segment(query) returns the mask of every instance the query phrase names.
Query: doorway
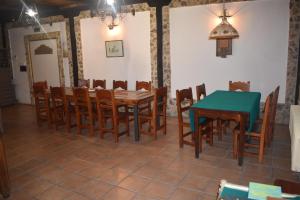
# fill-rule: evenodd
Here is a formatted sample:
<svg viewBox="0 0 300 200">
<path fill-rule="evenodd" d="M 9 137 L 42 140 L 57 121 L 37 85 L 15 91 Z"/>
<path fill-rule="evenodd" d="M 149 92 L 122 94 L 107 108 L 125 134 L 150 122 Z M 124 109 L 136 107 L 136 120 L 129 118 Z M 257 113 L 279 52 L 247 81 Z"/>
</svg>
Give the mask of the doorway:
<svg viewBox="0 0 300 200">
<path fill-rule="evenodd" d="M 24 38 L 26 50 L 26 57 L 28 65 L 28 69 L 29 85 L 31 93 L 32 95 L 32 86 L 34 82 L 41 81 L 47 81 L 49 86 L 64 86 L 65 81 L 64 80 L 63 62 L 60 32 L 51 32 L 49 33 L 28 35 Z M 32 96 L 31 97 L 31 102 L 34 103 Z"/>
</svg>

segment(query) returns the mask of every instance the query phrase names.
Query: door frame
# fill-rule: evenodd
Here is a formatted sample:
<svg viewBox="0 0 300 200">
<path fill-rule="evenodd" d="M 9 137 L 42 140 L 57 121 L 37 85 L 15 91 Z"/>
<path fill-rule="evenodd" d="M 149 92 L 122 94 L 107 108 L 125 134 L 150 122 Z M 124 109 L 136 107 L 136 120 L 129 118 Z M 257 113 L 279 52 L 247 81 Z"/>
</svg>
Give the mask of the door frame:
<svg viewBox="0 0 300 200">
<path fill-rule="evenodd" d="M 60 86 L 65 86 L 65 81 L 63 63 L 63 52 L 62 48 L 60 32 L 58 31 L 54 32 L 45 33 L 26 35 L 24 36 L 24 40 L 26 51 L 26 60 L 28 67 L 28 72 L 27 70 L 29 83 L 30 92 L 32 95 L 33 89 L 32 91 L 33 82 L 34 78 L 33 73 L 32 59 L 30 42 L 35 41 L 56 39 L 57 49 L 58 66 Z M 31 100 L 32 104 L 34 102 L 31 94 Z"/>
</svg>

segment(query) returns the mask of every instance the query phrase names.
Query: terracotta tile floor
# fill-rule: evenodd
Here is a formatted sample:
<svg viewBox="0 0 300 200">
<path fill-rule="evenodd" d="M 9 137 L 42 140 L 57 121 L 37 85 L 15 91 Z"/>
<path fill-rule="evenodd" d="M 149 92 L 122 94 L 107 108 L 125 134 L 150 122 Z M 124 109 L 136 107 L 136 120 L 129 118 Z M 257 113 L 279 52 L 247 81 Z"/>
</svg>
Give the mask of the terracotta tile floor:
<svg viewBox="0 0 300 200">
<path fill-rule="evenodd" d="M 9 199 L 18 200 L 24 200 L 28 199 L 35 200 L 61 200 L 130 199 L 196 199 L 215 199 L 219 181 L 222 177 L 236 183 L 247 185 L 249 181 L 256 181 L 266 183 L 271 183 L 277 178 L 282 178 L 297 181 L 297 175 L 290 172 L 290 146 L 288 126 L 277 125 L 274 141 L 271 147 L 267 149 L 264 163 L 258 165 L 257 158 L 245 158 L 244 165 L 239 167 L 236 160 L 232 160 L 232 139 L 229 133 L 221 141 L 215 140 L 213 147 L 205 145 L 199 160 L 194 158 L 194 148 L 185 145 L 182 150 L 178 146 L 177 118 L 168 118 L 168 129 L 166 137 L 160 133 L 156 142 L 150 137 L 142 135 L 140 143 L 135 143 L 133 137 L 133 127 L 131 127 L 132 132 L 129 138 L 125 136 L 121 137 L 119 144 L 114 144 L 112 137 L 108 134 L 103 141 L 97 137 L 89 137 L 85 135 L 78 136 L 75 129 L 69 134 L 62 129 L 58 131 L 48 128 L 46 124 L 40 128 L 36 125 L 34 108 L 30 106 L 19 105 L 5 108 L 3 113 L 5 132 L 4 138 L 6 143 L 12 191 Z"/>
</svg>

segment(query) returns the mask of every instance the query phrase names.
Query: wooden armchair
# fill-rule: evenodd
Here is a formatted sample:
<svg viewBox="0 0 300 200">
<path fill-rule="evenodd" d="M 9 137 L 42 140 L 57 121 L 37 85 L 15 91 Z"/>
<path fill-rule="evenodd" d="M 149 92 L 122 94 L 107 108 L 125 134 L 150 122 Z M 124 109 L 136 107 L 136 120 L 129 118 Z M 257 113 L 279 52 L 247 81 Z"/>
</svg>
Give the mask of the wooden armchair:
<svg viewBox="0 0 300 200">
<path fill-rule="evenodd" d="M 82 129 L 87 128 L 89 129 L 89 133 L 90 135 L 94 135 L 94 114 L 91 102 L 89 96 L 88 88 L 73 88 L 73 93 L 75 105 L 76 119 L 77 129 L 77 133 L 80 134 Z M 86 123 L 83 122 L 85 121 Z"/>
<path fill-rule="evenodd" d="M 47 90 L 48 88 L 46 81 L 38 82 L 33 83 L 33 95 L 35 100 L 36 114 L 37 122 L 40 127 L 43 121 L 47 121 L 48 123 L 48 127 L 51 127 L 51 112 L 50 101 L 49 96 Z"/>
<path fill-rule="evenodd" d="M 93 88 L 96 88 L 100 86 L 102 90 L 103 89 L 106 89 L 106 80 L 105 79 L 103 80 L 94 80 L 93 78 Z"/>
<path fill-rule="evenodd" d="M 78 87 L 85 87 L 89 88 L 90 86 L 90 79 L 79 79 L 78 82 Z"/>
<path fill-rule="evenodd" d="M 193 104 L 193 99 L 192 88 L 186 88 L 188 89 L 176 90 L 176 99 L 178 118 L 179 138 L 179 144 L 180 148 L 182 148 L 184 144 L 195 146 L 194 137 L 193 133 L 190 128 L 191 128 L 191 125 L 189 121 L 184 121 L 184 118 L 183 113 L 184 113 L 190 110 L 190 109 Z M 209 141 L 211 146 L 213 143 L 213 139 L 212 132 L 210 135 L 209 132 L 213 131 L 209 128 L 209 124 L 211 127 L 212 123 L 210 120 L 201 120 L 201 124 L 202 128 L 201 133 L 205 134 L 209 134 L 209 137 L 207 137 L 207 141 Z M 189 136 L 190 134 L 191 136 L 191 140 L 185 140 L 185 138 Z M 184 133 L 184 129 L 188 129 L 188 131 Z M 201 142 L 202 144 L 202 140 L 201 138 Z M 202 139 L 202 134 L 201 137 Z"/>
<path fill-rule="evenodd" d="M 259 144 L 253 143 L 246 143 L 245 141 L 244 146 L 248 149 L 252 147 L 258 149 L 257 152 L 253 152 L 247 151 L 244 152 L 244 155 L 250 155 L 250 156 L 254 155 L 258 155 L 258 159 L 260 163 L 263 161 L 263 157 L 265 144 L 266 138 L 270 127 L 271 115 L 271 102 L 273 95 L 273 93 L 272 93 L 268 95 L 268 96 L 265 103 L 265 109 L 261 130 L 258 132 L 246 132 L 245 136 L 252 137 L 251 142 L 255 141 Z M 234 158 L 238 157 L 237 156 L 237 148 L 239 144 L 238 143 L 240 135 L 239 134 L 239 128 L 235 128 L 233 134 L 234 132 L 233 139 L 234 137 L 233 146 L 233 150 Z"/>
<path fill-rule="evenodd" d="M 64 87 L 50 87 L 50 91 L 52 102 L 52 114 L 53 112 L 52 118 L 53 122 L 57 131 L 59 125 L 65 125 L 66 119 L 67 117 L 65 116 L 69 113 L 67 109 L 67 101 Z"/>
<path fill-rule="evenodd" d="M 242 81 L 235 82 L 229 81 L 229 91 L 246 91 L 244 92 L 250 91 L 250 81 L 244 82 L 240 82 Z"/>
<path fill-rule="evenodd" d="M 199 85 L 196 86 L 196 90 L 197 100 L 198 101 L 206 97 L 206 90 L 204 82 L 203 84 Z"/>
<path fill-rule="evenodd" d="M 96 90 L 96 100 L 99 125 L 100 134 L 101 138 L 104 138 L 104 134 L 110 131 L 113 135 L 115 140 L 115 143 L 118 143 L 119 139 L 120 136 L 126 134 L 129 136 L 129 118 L 127 105 L 122 105 L 117 103 L 114 96 L 114 91 L 112 90 Z M 125 131 L 121 132 L 120 131 L 120 123 L 124 123 L 125 125 Z M 111 119 L 112 123 L 112 127 L 107 127 L 107 123 L 108 119 Z M 121 112 L 119 108 L 122 108 L 120 107 L 124 107 L 124 112 Z"/>
<path fill-rule="evenodd" d="M 139 128 L 141 133 L 144 134 L 154 136 L 155 139 L 157 139 L 157 132 L 161 130 L 162 130 L 165 135 L 166 135 L 167 125 L 166 117 L 167 103 L 167 87 L 163 87 L 161 88 L 155 89 L 155 93 L 154 97 L 153 106 L 151 112 L 147 113 L 148 112 L 143 112 L 139 113 Z M 143 124 L 147 123 L 145 122 L 148 122 L 150 127 L 149 126 L 147 131 L 143 129 Z M 161 121 L 161 117 L 162 119 L 162 124 Z"/>
<path fill-rule="evenodd" d="M 125 90 L 127 90 L 128 85 L 127 81 L 119 81 L 113 80 L 113 89 L 120 89 L 118 88 Z"/>
</svg>

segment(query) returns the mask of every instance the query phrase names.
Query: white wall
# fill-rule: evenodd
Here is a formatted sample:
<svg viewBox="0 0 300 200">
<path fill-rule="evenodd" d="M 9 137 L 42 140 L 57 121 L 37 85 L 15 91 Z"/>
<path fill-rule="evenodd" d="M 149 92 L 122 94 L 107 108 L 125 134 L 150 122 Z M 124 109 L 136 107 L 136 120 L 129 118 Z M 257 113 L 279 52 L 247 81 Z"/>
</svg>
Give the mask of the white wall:
<svg viewBox="0 0 300 200">
<path fill-rule="evenodd" d="M 34 32 L 32 27 L 20 27 L 18 28 L 13 28 L 9 30 L 10 48 L 12 60 L 12 64 L 13 76 L 14 80 L 13 81 L 15 85 L 16 98 L 18 102 L 27 104 L 31 104 L 30 91 L 28 76 L 28 72 L 20 72 L 20 65 L 24 65 L 29 66 L 26 62 L 26 51 L 24 41 L 24 35 L 38 34 L 42 32 Z M 66 31 L 65 22 L 60 22 L 56 23 L 53 23 L 52 26 L 48 24 L 43 25 L 45 31 L 49 32 L 60 31 L 61 33 L 61 37 L 62 45 L 63 49 L 67 49 L 66 35 Z M 69 65 L 68 58 L 64 58 L 64 65 L 65 85 L 70 87 Z"/>
<path fill-rule="evenodd" d="M 193 87 L 195 94 L 195 85 L 205 82 L 207 88 L 207 92 L 210 93 L 218 89 L 228 89 L 228 80 L 234 80 L 251 81 L 251 90 L 262 92 L 262 100 L 278 85 L 280 85 L 280 90 L 279 103 L 285 103 L 286 73 L 288 49 L 289 15 L 289 0 L 258 0 L 246 2 L 232 3 L 225 4 L 231 14 L 240 9 L 240 11 L 229 20 L 238 31 L 241 37 L 233 40 L 233 55 L 226 58 L 222 58 L 216 57 L 216 41 L 208 39 L 211 30 L 219 23 L 217 17 L 212 12 L 220 13 L 222 9 L 220 4 L 175 8 L 170 9 L 171 71 L 171 77 L 172 97 L 176 97 L 175 90 L 189 87 Z"/>
<path fill-rule="evenodd" d="M 110 31 L 107 27 L 106 23 L 102 22 L 99 18 L 88 18 L 80 20 L 81 26 L 82 52 L 83 54 L 83 71 L 85 79 L 106 79 L 107 84 L 107 88 L 112 88 L 112 80 L 128 80 L 128 85 L 129 89 L 135 89 L 135 81 L 140 80 L 151 81 L 151 68 L 150 45 L 150 11 L 145 12 L 137 12 L 135 16 L 128 14 L 126 16 L 119 26 Z M 110 40 L 123 40 L 124 50 L 124 57 L 107 58 L 105 50 L 105 42 Z"/>
</svg>

